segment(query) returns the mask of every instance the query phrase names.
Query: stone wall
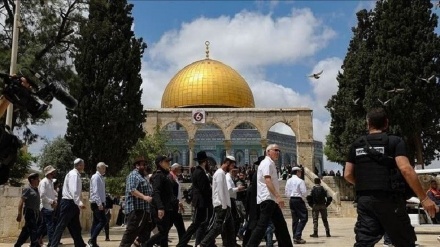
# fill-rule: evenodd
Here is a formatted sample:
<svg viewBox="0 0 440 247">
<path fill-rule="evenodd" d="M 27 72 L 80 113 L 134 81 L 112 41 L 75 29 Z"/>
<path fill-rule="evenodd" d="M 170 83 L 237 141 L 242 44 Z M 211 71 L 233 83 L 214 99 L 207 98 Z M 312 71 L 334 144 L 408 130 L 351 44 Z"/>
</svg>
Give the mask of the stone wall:
<svg viewBox="0 0 440 247">
<path fill-rule="evenodd" d="M 24 224 L 24 219 L 19 224 L 16 220 L 19 202 L 21 195 L 22 188 L 18 187 L 0 186 L 0 242 L 14 242 L 17 238 L 20 233 L 21 229 Z M 88 200 L 88 193 L 84 191 L 83 196 L 83 203 L 86 205 L 86 209 L 82 210 L 81 211 L 80 219 L 83 232 L 84 231 L 89 231 L 92 223 L 92 214 Z M 110 223 L 112 227 L 115 224 L 119 208 L 120 207 L 115 205 L 112 211 L 112 218 Z"/>
<path fill-rule="evenodd" d="M 343 177 L 331 176 L 323 176 L 322 181 L 326 183 L 333 191 L 337 192 L 340 196 L 340 200 L 343 201 L 354 201 L 355 195 L 354 186 L 347 182 Z"/>
</svg>

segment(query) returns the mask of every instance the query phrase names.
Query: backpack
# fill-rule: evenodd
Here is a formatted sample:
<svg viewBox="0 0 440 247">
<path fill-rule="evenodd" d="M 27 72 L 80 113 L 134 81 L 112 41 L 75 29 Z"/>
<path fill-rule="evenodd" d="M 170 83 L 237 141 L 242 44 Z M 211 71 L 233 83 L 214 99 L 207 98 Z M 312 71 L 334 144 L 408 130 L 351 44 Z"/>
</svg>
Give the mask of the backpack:
<svg viewBox="0 0 440 247">
<path fill-rule="evenodd" d="M 312 191 L 312 196 L 313 204 L 326 204 L 327 194 L 326 190 L 321 186 L 315 186 Z"/>
<path fill-rule="evenodd" d="M 408 199 L 416 195 L 415 194 L 403 176 L 400 171 L 395 164 L 394 155 L 390 156 L 387 153 L 387 149 L 390 149 L 389 142 L 388 134 L 385 134 L 386 136 L 385 142 L 386 146 L 385 153 L 380 152 L 371 146 L 366 137 L 366 136 L 361 137 L 365 142 L 364 150 L 370 158 L 382 165 L 389 167 L 389 173 L 390 177 L 389 177 L 391 189 L 397 193 L 403 195 L 405 199 Z"/>
<path fill-rule="evenodd" d="M 186 203 L 191 204 L 193 197 L 193 190 L 192 186 L 190 187 L 189 188 L 184 190 L 183 193 L 183 198 L 184 198 Z"/>
</svg>

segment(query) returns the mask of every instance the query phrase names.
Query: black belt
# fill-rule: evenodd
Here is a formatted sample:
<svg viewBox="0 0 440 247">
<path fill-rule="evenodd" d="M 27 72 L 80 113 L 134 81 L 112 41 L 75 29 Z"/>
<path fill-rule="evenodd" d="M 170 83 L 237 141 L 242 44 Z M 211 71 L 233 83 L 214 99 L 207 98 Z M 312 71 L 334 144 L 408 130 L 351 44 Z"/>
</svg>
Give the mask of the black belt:
<svg viewBox="0 0 440 247">
<path fill-rule="evenodd" d="M 290 199 L 301 199 L 302 201 L 302 197 L 290 197 Z"/>
</svg>

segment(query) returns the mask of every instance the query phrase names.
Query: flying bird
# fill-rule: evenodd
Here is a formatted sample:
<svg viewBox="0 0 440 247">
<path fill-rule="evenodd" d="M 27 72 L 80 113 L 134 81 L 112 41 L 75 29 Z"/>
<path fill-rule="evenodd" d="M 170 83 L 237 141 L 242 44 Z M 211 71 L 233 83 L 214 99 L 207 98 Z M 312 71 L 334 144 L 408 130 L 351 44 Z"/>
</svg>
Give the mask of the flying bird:
<svg viewBox="0 0 440 247">
<path fill-rule="evenodd" d="M 360 99 L 361 98 L 356 98 L 358 99 L 353 100 L 354 105 L 357 105 L 357 103 Z"/>
<path fill-rule="evenodd" d="M 322 69 L 319 73 L 315 73 L 311 75 L 307 76 L 310 77 L 312 77 L 316 79 L 319 79 L 321 75 L 323 72 L 323 71 Z"/>
<path fill-rule="evenodd" d="M 399 93 L 405 91 L 405 89 L 401 88 L 395 88 L 391 90 L 386 91 L 389 93 Z"/>
<path fill-rule="evenodd" d="M 435 75 L 430 76 L 432 77 L 426 78 L 421 78 L 419 77 L 418 79 L 422 80 L 428 83 L 433 79 L 435 78 Z"/>
<path fill-rule="evenodd" d="M 392 99 L 389 99 L 384 102 L 379 99 L 378 100 L 382 105 L 386 106 L 391 100 Z"/>
</svg>

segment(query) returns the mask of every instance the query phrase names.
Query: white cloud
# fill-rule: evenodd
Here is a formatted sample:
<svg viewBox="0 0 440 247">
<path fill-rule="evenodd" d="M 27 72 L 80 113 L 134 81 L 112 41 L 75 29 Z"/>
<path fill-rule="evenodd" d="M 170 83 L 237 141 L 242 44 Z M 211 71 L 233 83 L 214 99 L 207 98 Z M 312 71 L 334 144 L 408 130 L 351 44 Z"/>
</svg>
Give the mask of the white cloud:
<svg viewBox="0 0 440 247">
<path fill-rule="evenodd" d="M 274 17 L 269 14 L 265 15 L 258 13 L 243 11 L 232 17 L 226 16 L 215 18 L 199 18 L 189 23 L 184 23 L 179 30 L 173 30 L 165 33 L 157 43 L 152 45 L 149 54 L 151 61 L 161 62 L 181 68 L 194 61 L 204 59 L 204 41 L 209 40 L 211 44 L 211 58 L 220 60 L 238 70 L 272 64 L 287 63 L 295 63 L 306 57 L 314 55 L 319 50 L 325 47 L 329 41 L 335 36 L 335 32 L 324 24 L 314 16 L 310 9 L 293 9 L 288 16 Z"/>
<path fill-rule="evenodd" d="M 329 118 L 330 116 L 328 112 L 325 108 L 325 106 L 332 95 L 336 94 L 338 89 L 338 83 L 336 79 L 339 69 L 342 73 L 341 66 L 343 62 L 341 58 L 333 57 L 332 58 L 328 58 L 318 62 L 314 67 L 310 74 L 319 72 L 324 71 L 319 79 L 310 78 L 309 80 L 313 88 L 313 92 L 315 97 L 314 116 L 322 119 L 325 118 Z"/>
<path fill-rule="evenodd" d="M 63 106 L 58 100 L 52 100 L 52 107 L 49 111 L 52 116 L 52 118 L 48 120 L 45 124 L 37 126 L 35 125 L 30 127 L 33 132 L 47 139 L 47 140 L 51 140 L 60 135 L 64 135 L 66 133 L 67 125 L 66 113 L 67 114 L 64 104 Z M 42 149 L 46 143 L 43 139 L 33 144 L 29 147 L 29 151 L 34 154 L 40 153 Z"/>
</svg>

